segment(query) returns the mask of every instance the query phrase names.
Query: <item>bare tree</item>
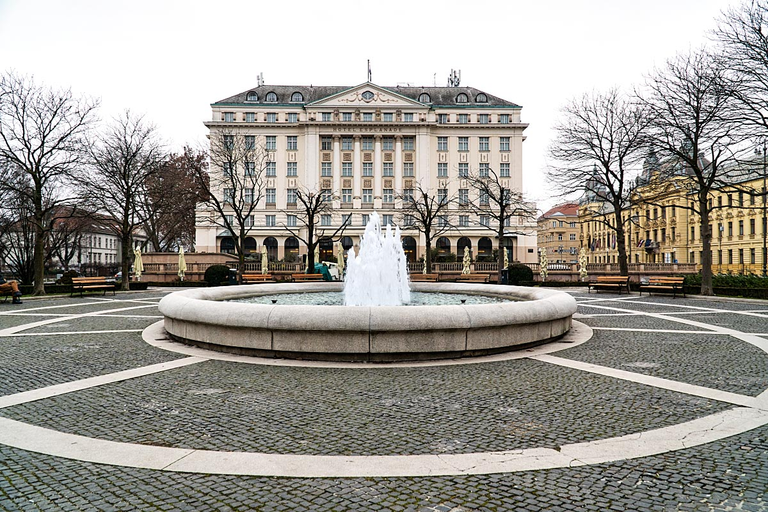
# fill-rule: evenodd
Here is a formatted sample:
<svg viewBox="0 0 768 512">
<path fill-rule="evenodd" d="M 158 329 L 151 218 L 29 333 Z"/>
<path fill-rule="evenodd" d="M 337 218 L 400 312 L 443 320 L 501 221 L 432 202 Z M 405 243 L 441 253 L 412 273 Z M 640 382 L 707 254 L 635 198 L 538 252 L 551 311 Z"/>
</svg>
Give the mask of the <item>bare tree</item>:
<svg viewBox="0 0 768 512">
<path fill-rule="evenodd" d="M 197 178 L 208 166 L 206 153 L 198 152 L 189 147 L 185 147 L 182 154 L 169 154 L 158 168 L 157 172 L 148 177 L 146 185 L 147 192 L 141 205 L 142 215 L 145 219 L 144 228 L 150 243 L 158 250 L 162 252 L 179 250 L 180 245 L 192 250 L 195 239 L 195 210 L 197 203 L 203 202 L 206 198 Z"/>
<path fill-rule="evenodd" d="M 322 215 L 332 215 L 333 210 L 332 205 L 333 197 L 326 191 L 315 191 L 303 187 L 295 189 L 296 209 L 282 211 L 286 215 L 296 215 L 296 226 L 292 226 L 285 223 L 281 226 L 293 236 L 303 243 L 307 248 L 307 268 L 306 273 L 315 273 L 314 266 L 314 253 L 316 247 L 322 240 L 339 241 L 348 223 L 348 219 L 343 222 L 329 234 L 327 234 L 330 230 L 322 225 Z"/>
<path fill-rule="evenodd" d="M 402 227 L 406 229 L 415 229 L 425 237 L 425 265 L 427 269 L 432 269 L 432 241 L 455 227 L 452 221 L 456 200 L 454 196 L 448 197 L 447 191 L 431 194 L 429 189 L 418 184 L 416 188 L 400 195 L 402 201 L 401 220 Z"/>
<path fill-rule="evenodd" d="M 46 241 L 53 227 L 52 212 L 59 206 L 72 200 L 67 194 L 75 172 L 86 161 L 87 133 L 95 118 L 98 101 L 76 98 L 70 90 L 55 90 L 36 85 L 32 78 L 20 77 L 9 73 L 0 77 L 0 159 L 24 173 L 29 178 L 17 192 L 29 197 L 32 209 L 31 219 L 34 230 L 34 295 L 45 295 L 44 282 Z M 8 182 L 0 175 L 0 186 L 9 187 Z"/>
<path fill-rule="evenodd" d="M 203 166 L 194 167 L 198 189 L 200 193 L 203 214 L 200 222 L 216 225 L 229 232 L 232 238 L 238 258 L 238 272 L 241 277 L 245 262 L 245 245 L 246 235 L 254 223 L 254 212 L 259 210 L 258 204 L 263 198 L 265 187 L 266 170 L 269 163 L 270 154 L 263 144 L 258 144 L 256 136 L 242 133 L 236 130 L 221 129 L 211 133 L 209 155 L 210 171 Z"/>
<path fill-rule="evenodd" d="M 677 205 L 699 216 L 702 250 L 701 256 L 702 274 L 701 294 L 712 295 L 712 256 L 711 251 L 712 233 L 710 216 L 712 191 L 729 183 L 728 174 L 737 161 L 736 148 L 742 148 L 749 135 L 744 129 L 744 125 L 738 114 L 736 100 L 728 83 L 725 71 L 711 54 L 701 50 L 672 58 L 662 69 L 654 71 L 646 80 L 647 93 L 639 97 L 652 116 L 648 132 L 650 146 L 659 153 L 662 162 L 657 183 L 670 182 L 686 191 L 689 199 Z M 641 200 L 652 202 L 658 198 L 651 189 Z"/>
<path fill-rule="evenodd" d="M 134 115 L 130 111 L 126 111 L 112 122 L 96 139 L 91 149 L 91 165 L 88 173 L 81 177 L 80 190 L 93 209 L 110 220 L 110 227 L 121 240 L 121 266 L 123 278 L 121 286 L 123 290 L 129 290 L 129 273 L 133 258 L 133 235 L 143 223 L 140 206 L 144 202 L 147 181 L 157 170 L 164 156 L 155 128 L 145 122 L 143 117 Z"/>
<path fill-rule="evenodd" d="M 557 163 L 548 169 L 548 181 L 564 196 L 576 192 L 596 203 L 607 203 L 613 212 L 603 215 L 597 215 L 593 218 L 604 224 L 616 233 L 617 248 L 621 275 L 628 276 L 628 264 L 625 231 L 625 220 L 622 214 L 629 204 L 630 196 L 630 174 L 640 159 L 640 155 L 644 148 L 644 133 L 648 127 L 649 117 L 642 106 L 621 94 L 618 89 L 614 88 L 604 93 L 585 94 L 579 98 L 571 100 L 561 111 L 563 118 L 555 127 L 556 139 L 548 152 Z"/>
<path fill-rule="evenodd" d="M 83 210 L 72 209 L 68 217 L 57 217 L 54 227 L 49 238 L 49 253 L 57 258 L 64 270 L 69 270 L 70 264 L 74 258 L 82 252 L 84 237 L 86 231 L 90 226 L 91 222 L 90 217 Z"/>
<path fill-rule="evenodd" d="M 480 225 L 495 233 L 498 240 L 498 276 L 497 281 L 501 284 L 506 240 L 509 236 L 530 234 L 530 230 L 523 228 L 525 222 L 534 222 L 537 214 L 534 204 L 524 200 L 521 194 L 512 191 L 508 184 L 509 178 L 499 176 L 492 168 L 488 167 L 470 173 L 466 179 L 476 194 L 468 199 L 465 207 L 474 214 L 480 218 Z"/>
</svg>

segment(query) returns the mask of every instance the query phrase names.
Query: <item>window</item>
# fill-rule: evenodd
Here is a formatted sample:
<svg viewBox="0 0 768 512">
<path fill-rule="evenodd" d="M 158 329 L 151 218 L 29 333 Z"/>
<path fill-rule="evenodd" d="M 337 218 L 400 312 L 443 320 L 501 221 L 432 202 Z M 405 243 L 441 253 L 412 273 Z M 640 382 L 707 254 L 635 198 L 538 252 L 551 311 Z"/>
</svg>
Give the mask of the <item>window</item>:
<svg viewBox="0 0 768 512">
<path fill-rule="evenodd" d="M 509 115 L 507 114 L 500 114 L 498 117 L 498 122 L 501 124 L 509 124 Z"/>
<path fill-rule="evenodd" d="M 448 151 L 448 137 L 443 136 L 439 136 L 441 137 L 438 137 L 437 148 L 438 151 Z"/>
<path fill-rule="evenodd" d="M 288 116 L 288 122 L 291 123 L 297 123 L 298 121 L 298 113 L 289 113 Z"/>
<path fill-rule="evenodd" d="M 458 166 L 458 176 L 461 178 L 467 178 L 469 175 L 469 164 L 467 163 L 459 163 Z"/>
<path fill-rule="evenodd" d="M 387 226 L 388 225 L 394 225 L 393 219 L 393 215 L 391 214 L 384 214 L 383 217 L 383 225 Z"/>
<path fill-rule="evenodd" d="M 488 178 L 489 176 L 489 163 L 480 163 L 479 166 L 479 177 L 482 178 Z"/>
<path fill-rule="evenodd" d="M 414 150 L 415 142 L 415 138 L 413 137 L 403 137 L 402 142 L 402 149 L 406 151 L 412 151 Z"/>
<path fill-rule="evenodd" d="M 325 162 L 321 163 L 321 176 L 326 177 L 331 177 L 332 175 L 332 163 L 328 162 Z"/>
<path fill-rule="evenodd" d="M 255 136 L 251 135 L 246 135 L 245 138 L 245 148 L 249 150 L 252 150 L 256 148 Z"/>
<path fill-rule="evenodd" d="M 324 226 L 330 226 L 332 222 L 332 216 L 329 214 L 322 214 L 321 217 L 321 225 Z"/>
<path fill-rule="evenodd" d="M 392 151 L 394 148 L 394 138 L 390 137 L 384 137 L 382 140 L 382 149 L 386 151 Z"/>
<path fill-rule="evenodd" d="M 413 113 L 404 113 L 403 116 L 403 121 L 406 122 L 413 122 Z"/>
<path fill-rule="evenodd" d="M 755 235 L 756 233 L 756 224 L 755 219 L 750 219 L 750 233 L 751 235 Z"/>
<path fill-rule="evenodd" d="M 223 201 L 226 203 L 230 203 L 230 204 L 234 202 L 234 190 L 231 188 L 224 188 L 223 193 Z"/>
<path fill-rule="evenodd" d="M 576 241 L 576 234 L 572 233 L 569 236 L 569 240 L 572 241 Z"/>
<path fill-rule="evenodd" d="M 444 227 L 448 225 L 447 217 L 444 215 L 439 215 L 437 218 L 437 225 L 440 227 Z"/>
<path fill-rule="evenodd" d="M 345 203 L 351 203 L 352 201 L 352 189 L 342 189 L 342 202 Z"/>
<path fill-rule="evenodd" d="M 287 139 L 287 149 L 290 150 L 297 150 L 298 143 L 297 141 L 298 137 L 296 136 L 288 136 Z"/>
<path fill-rule="evenodd" d="M 365 203 L 372 203 L 373 201 L 373 193 L 372 189 L 362 189 L 362 202 Z"/>
<path fill-rule="evenodd" d="M 332 137 L 327 136 L 323 136 L 322 138 L 321 136 L 321 150 L 326 150 L 326 151 L 334 149 L 333 148 L 333 144 Z"/>
<path fill-rule="evenodd" d="M 253 112 L 248 112 L 245 114 L 245 118 L 246 122 L 252 123 L 256 121 L 256 114 Z"/>
<path fill-rule="evenodd" d="M 362 93 L 362 98 L 367 101 L 371 101 L 374 97 L 376 95 L 370 91 L 366 91 Z"/>
<path fill-rule="evenodd" d="M 456 96 L 456 103 L 468 103 L 468 97 L 466 94 L 462 93 L 461 93 Z"/>
<path fill-rule="evenodd" d="M 750 251 L 750 262 L 751 264 L 755 264 L 756 262 L 756 252 L 755 248 L 751 248 Z"/>
<path fill-rule="evenodd" d="M 383 162 L 383 176 L 388 177 L 393 177 L 394 175 L 394 168 L 393 163 L 389 162 L 385 162 L 384 164 Z"/>
<path fill-rule="evenodd" d="M 411 161 L 407 163 L 403 163 L 403 176 L 406 177 L 413 177 L 414 175 L 414 165 Z"/>
<path fill-rule="evenodd" d="M 271 162 L 267 162 L 266 169 L 266 176 L 271 177 L 275 177 L 276 175 L 276 162 L 272 161 Z"/>
<path fill-rule="evenodd" d="M 299 92 L 294 92 L 291 96 L 291 102 L 303 102 L 304 100 L 303 95 Z"/>
<path fill-rule="evenodd" d="M 459 124 L 467 124 L 468 122 L 468 118 L 469 118 L 468 114 L 459 114 L 458 118 L 459 120 Z"/>
<path fill-rule="evenodd" d="M 223 165 L 223 172 L 225 176 L 232 176 L 232 175 L 234 168 L 234 163 L 230 162 L 225 162 Z"/>
<path fill-rule="evenodd" d="M 478 117 L 478 122 L 481 124 L 489 124 L 489 115 L 487 114 L 479 114 Z"/>
<path fill-rule="evenodd" d="M 730 249 L 728 251 L 728 264 L 733 264 L 733 251 L 734 250 Z"/>
<path fill-rule="evenodd" d="M 448 164 L 446 163 L 438 163 L 438 177 L 448 177 Z"/>
<path fill-rule="evenodd" d="M 342 121 L 343 121 L 347 122 L 352 121 L 352 113 L 350 112 L 346 112 L 342 113 Z"/>
<path fill-rule="evenodd" d="M 489 204 L 489 196 L 487 192 L 485 191 L 480 191 L 479 196 L 479 202 L 481 206 L 488 206 Z"/>
<path fill-rule="evenodd" d="M 342 163 L 342 176 L 347 177 L 352 177 L 353 175 L 353 164 L 350 162 L 346 162 Z"/>
<path fill-rule="evenodd" d="M 458 151 L 468 151 L 469 149 L 468 137 L 458 137 Z"/>
<path fill-rule="evenodd" d="M 468 227 L 469 225 L 469 216 L 467 215 L 460 215 L 459 218 L 459 226 L 462 227 Z"/>
<path fill-rule="evenodd" d="M 479 217 L 479 221 L 480 225 L 488 227 L 490 223 L 490 217 L 487 215 L 480 215 Z"/>
<path fill-rule="evenodd" d="M 321 114 L 321 121 L 328 122 L 332 121 L 332 113 L 328 112 L 324 112 L 322 113 Z"/>
<path fill-rule="evenodd" d="M 361 146 L 363 151 L 370 151 L 374 149 L 374 139 L 371 137 L 363 137 Z"/>
<path fill-rule="evenodd" d="M 297 202 L 297 190 L 295 189 L 287 189 L 287 204 L 295 205 Z"/>
<path fill-rule="evenodd" d="M 265 101 L 269 103 L 277 103 L 278 101 L 278 96 L 273 92 L 268 92 L 265 98 Z"/>
<path fill-rule="evenodd" d="M 365 177 L 369 177 L 373 176 L 373 164 L 370 162 L 364 162 L 362 165 L 362 175 Z"/>
<path fill-rule="evenodd" d="M 402 193 L 403 201 L 407 203 L 412 202 L 413 202 L 413 189 L 403 189 L 403 195 Z"/>
<path fill-rule="evenodd" d="M 276 136 L 266 136 L 266 149 L 272 151 L 276 150 Z"/>
<path fill-rule="evenodd" d="M 333 198 L 332 194 L 331 189 L 321 189 L 320 193 L 321 195 L 321 200 L 326 203 L 331 202 Z"/>
<path fill-rule="evenodd" d="M 463 206 L 467 205 L 469 201 L 469 196 L 468 189 L 459 189 L 459 204 Z"/>
<path fill-rule="evenodd" d="M 266 203 L 269 204 L 275 204 L 276 200 L 276 189 L 272 188 L 267 188 L 266 191 Z"/>
<path fill-rule="evenodd" d="M 499 139 L 500 145 L 500 151 L 504 152 L 508 152 L 510 149 L 510 137 L 500 137 L 500 141 Z"/>
<path fill-rule="evenodd" d="M 292 177 L 298 176 L 297 175 L 297 162 L 288 162 L 287 165 L 287 176 Z"/>
<path fill-rule="evenodd" d="M 480 137 L 479 140 L 479 151 L 489 151 L 489 137 Z"/>
<path fill-rule="evenodd" d="M 352 150 L 353 148 L 353 138 L 349 137 L 343 137 L 342 140 L 341 149 L 344 150 Z"/>
<path fill-rule="evenodd" d="M 739 264 L 744 264 L 744 249 L 739 248 Z"/>
<path fill-rule="evenodd" d="M 383 116 L 383 121 L 388 122 L 392 122 L 393 120 L 393 113 L 389 112 L 391 113 L 384 113 Z"/>
<path fill-rule="evenodd" d="M 733 222 L 728 221 L 728 236 L 731 237 L 733 236 Z"/>
<path fill-rule="evenodd" d="M 394 199 L 393 189 L 389 188 L 385 188 L 384 190 L 383 188 L 383 195 L 382 199 L 384 203 L 391 203 L 395 200 Z"/>
<path fill-rule="evenodd" d="M 443 188 L 444 189 L 438 189 L 437 192 L 437 196 L 439 203 L 443 203 L 447 202 L 448 190 Z"/>
<path fill-rule="evenodd" d="M 445 124 L 449 122 L 449 119 L 448 114 L 438 114 L 437 118 L 438 120 L 438 124 Z"/>
<path fill-rule="evenodd" d="M 373 120 L 373 113 L 369 112 L 365 112 L 364 114 L 363 112 L 363 121 L 366 122 L 372 122 Z"/>
<path fill-rule="evenodd" d="M 257 93 L 253 91 L 249 91 L 246 96 L 246 101 L 258 101 L 258 95 Z"/>
<path fill-rule="evenodd" d="M 233 149 L 234 147 L 234 136 L 232 135 L 224 135 L 224 145 L 226 149 Z"/>
<path fill-rule="evenodd" d="M 500 177 L 505 178 L 511 177 L 510 176 L 510 164 L 508 163 L 500 163 Z"/>
<path fill-rule="evenodd" d="M 272 227 L 276 226 L 276 215 L 266 215 L 266 226 L 268 227 Z"/>
<path fill-rule="evenodd" d="M 403 225 L 407 227 L 412 227 L 415 223 L 415 219 L 413 215 L 405 214 L 403 220 Z"/>
<path fill-rule="evenodd" d="M 425 93 L 421 93 L 418 98 L 418 101 L 422 103 L 429 103 L 431 102 L 431 98 L 429 94 Z"/>
<path fill-rule="evenodd" d="M 287 222 L 286 223 L 287 226 L 292 227 L 296 227 L 297 225 L 297 216 L 292 214 L 288 214 L 286 218 Z"/>
<path fill-rule="evenodd" d="M 277 121 L 277 113 L 267 113 L 267 123 L 276 123 Z"/>
<path fill-rule="evenodd" d="M 476 96 L 476 100 L 474 100 L 478 103 L 487 103 L 488 101 L 486 94 L 482 93 L 480 93 Z"/>
<path fill-rule="evenodd" d="M 342 214 L 341 220 L 343 225 L 351 225 L 352 223 L 352 214 Z"/>
<path fill-rule="evenodd" d="M 224 115 L 224 121 L 227 122 L 234 122 L 235 120 L 235 113 L 231 112 L 225 112 Z"/>
<path fill-rule="evenodd" d="M 245 176 L 255 176 L 255 162 L 246 161 L 244 164 L 245 172 Z"/>
<path fill-rule="evenodd" d="M 369 214 L 363 214 L 361 215 L 362 225 L 365 226 L 369 223 L 369 218 L 370 218 Z"/>
<path fill-rule="evenodd" d="M 744 235 L 744 222 L 743 220 L 739 220 L 739 226 L 738 224 L 739 231 L 739 235 L 742 236 Z"/>
</svg>

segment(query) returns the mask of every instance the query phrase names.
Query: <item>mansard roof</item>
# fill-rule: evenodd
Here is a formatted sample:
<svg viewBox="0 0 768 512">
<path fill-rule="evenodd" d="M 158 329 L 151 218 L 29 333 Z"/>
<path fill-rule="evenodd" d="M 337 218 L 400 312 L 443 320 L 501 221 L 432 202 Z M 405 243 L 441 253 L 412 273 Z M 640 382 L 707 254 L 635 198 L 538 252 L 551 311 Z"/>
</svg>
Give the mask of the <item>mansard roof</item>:
<svg viewBox="0 0 768 512">
<path fill-rule="evenodd" d="M 327 86 L 275 85 L 261 85 L 213 103 L 212 106 L 237 104 L 242 105 L 290 105 L 303 106 L 360 86 Z M 381 86 L 371 85 L 419 102 L 420 96 L 424 93 L 429 94 L 431 102 L 420 102 L 435 107 L 446 107 L 475 108 L 492 107 L 521 108 L 519 105 L 472 87 L 421 87 Z M 291 102 L 291 96 L 297 92 L 302 94 L 303 102 Z M 266 97 L 271 91 L 277 95 L 277 102 L 267 102 Z M 463 92 L 467 97 L 467 102 L 458 102 L 457 98 Z M 479 95 L 485 95 L 487 101 L 481 102 L 476 101 Z M 255 93 L 257 100 L 251 100 L 247 99 L 250 93 Z"/>
</svg>

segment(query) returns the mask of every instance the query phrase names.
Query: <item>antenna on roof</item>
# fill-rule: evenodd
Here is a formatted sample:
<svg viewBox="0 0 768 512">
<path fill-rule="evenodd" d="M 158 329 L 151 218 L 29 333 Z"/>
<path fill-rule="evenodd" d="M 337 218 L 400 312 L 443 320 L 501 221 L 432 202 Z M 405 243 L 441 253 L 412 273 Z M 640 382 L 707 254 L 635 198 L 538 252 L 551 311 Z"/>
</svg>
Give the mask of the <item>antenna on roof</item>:
<svg viewBox="0 0 768 512">
<path fill-rule="evenodd" d="M 260 72 L 257 76 L 257 82 L 258 86 L 263 86 L 264 84 L 263 72 Z"/>
<path fill-rule="evenodd" d="M 372 82 L 372 74 L 370 62 L 370 59 L 368 59 L 367 62 L 367 80 L 368 82 Z"/>
<path fill-rule="evenodd" d="M 451 87 L 459 87 L 461 79 L 461 70 L 456 71 L 456 70 L 451 69 L 451 71 L 448 78 L 448 86 Z"/>
</svg>

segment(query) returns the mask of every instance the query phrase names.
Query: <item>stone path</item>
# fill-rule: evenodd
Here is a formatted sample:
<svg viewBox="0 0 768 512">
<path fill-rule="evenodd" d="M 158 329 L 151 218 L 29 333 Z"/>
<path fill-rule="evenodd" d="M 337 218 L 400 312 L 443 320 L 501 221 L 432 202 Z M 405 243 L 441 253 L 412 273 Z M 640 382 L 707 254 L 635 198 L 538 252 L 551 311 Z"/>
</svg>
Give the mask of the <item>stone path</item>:
<svg viewBox="0 0 768 512">
<path fill-rule="evenodd" d="M 22 306 L 0 305 L 0 510 L 427 510 L 768 510 L 768 302 L 574 294 L 579 302 L 578 329 L 560 343 L 530 351 L 461 362 L 409 365 L 309 364 L 214 354 L 169 342 L 158 328 L 157 304 L 162 290 L 103 298 L 29 300 Z"/>
</svg>

